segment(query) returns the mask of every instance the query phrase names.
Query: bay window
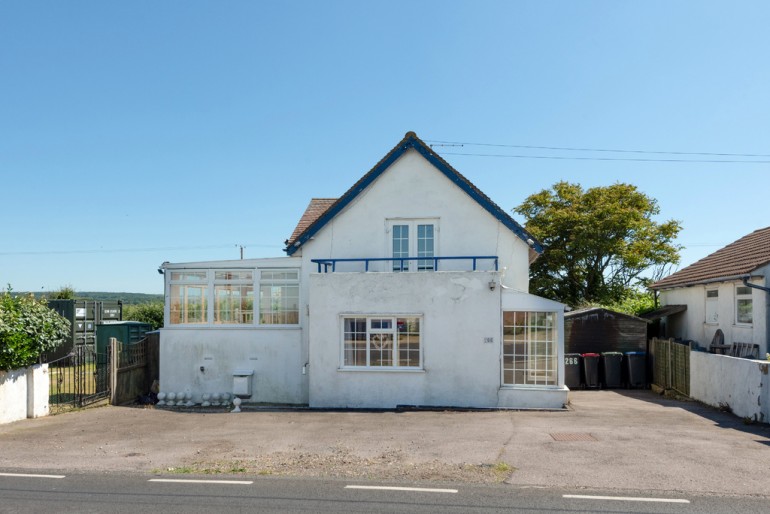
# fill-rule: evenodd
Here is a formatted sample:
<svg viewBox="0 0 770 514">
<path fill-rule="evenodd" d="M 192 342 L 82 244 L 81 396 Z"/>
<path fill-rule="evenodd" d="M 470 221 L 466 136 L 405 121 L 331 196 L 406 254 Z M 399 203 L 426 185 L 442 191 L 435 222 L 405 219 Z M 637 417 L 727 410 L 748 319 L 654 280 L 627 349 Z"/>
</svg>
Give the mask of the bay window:
<svg viewBox="0 0 770 514">
<path fill-rule="evenodd" d="M 557 385 L 557 341 L 556 312 L 547 312 L 510 311 L 503 313 L 503 385 L 514 385 L 553 386 Z"/>
</svg>

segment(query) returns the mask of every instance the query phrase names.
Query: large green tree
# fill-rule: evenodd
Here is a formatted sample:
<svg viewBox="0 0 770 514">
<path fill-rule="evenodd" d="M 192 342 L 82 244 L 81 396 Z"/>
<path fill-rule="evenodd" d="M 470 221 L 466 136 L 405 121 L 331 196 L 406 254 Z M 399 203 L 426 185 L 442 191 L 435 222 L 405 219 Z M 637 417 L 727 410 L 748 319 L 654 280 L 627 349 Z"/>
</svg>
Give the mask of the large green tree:
<svg viewBox="0 0 770 514">
<path fill-rule="evenodd" d="M 148 302 L 134 305 L 124 305 L 123 310 L 123 320 L 138 321 L 148 323 L 152 326 L 152 330 L 156 330 L 163 327 L 164 321 L 164 302 Z"/>
<path fill-rule="evenodd" d="M 547 189 L 530 196 L 513 210 L 526 218 L 526 229 L 543 243 L 545 251 L 531 267 L 531 289 L 537 294 L 575 306 L 591 304 L 612 304 L 624 300 L 630 288 L 640 284 L 644 271 L 679 262 L 679 246 L 673 242 L 681 228 L 679 221 L 656 222 L 653 218 L 660 213 L 657 201 L 641 192 L 633 185 L 621 183 L 584 190 L 580 185 L 562 181 Z"/>
</svg>

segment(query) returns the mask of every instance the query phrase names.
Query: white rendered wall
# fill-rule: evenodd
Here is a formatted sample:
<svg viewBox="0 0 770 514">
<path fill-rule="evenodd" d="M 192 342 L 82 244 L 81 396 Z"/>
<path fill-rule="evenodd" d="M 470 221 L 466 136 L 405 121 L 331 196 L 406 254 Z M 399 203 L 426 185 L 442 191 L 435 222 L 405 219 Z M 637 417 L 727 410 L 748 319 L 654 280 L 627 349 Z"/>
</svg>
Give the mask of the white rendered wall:
<svg viewBox="0 0 770 514">
<path fill-rule="evenodd" d="M 7 423 L 23 419 L 43 416 L 48 414 L 49 385 L 48 364 L 43 364 L 9 371 L 0 371 L 0 424 Z"/>
<path fill-rule="evenodd" d="M 254 403 L 307 404 L 307 376 L 302 374 L 303 358 L 301 328 L 272 329 L 268 328 L 185 328 L 165 328 L 160 330 L 160 389 L 165 392 L 191 392 L 195 402 L 200 402 L 202 393 L 212 393 L 233 392 L 233 371 L 240 369 L 254 370 L 254 374 L 251 378 L 252 397 L 243 401 Z"/>
<path fill-rule="evenodd" d="M 309 259 L 329 258 L 391 257 L 391 233 L 387 231 L 387 220 L 402 219 L 434 219 L 437 226 L 435 256 L 497 255 L 505 286 L 524 292 L 528 291 L 528 264 L 529 248 L 527 244 L 486 211 L 466 193 L 434 167 L 415 150 L 410 149 L 389 167 L 384 173 L 309 241 L 301 249 L 305 273 L 316 273 L 317 267 Z M 471 269 L 470 261 L 454 262 L 439 262 L 439 270 Z M 363 271 L 363 264 L 341 266 L 337 270 L 352 269 Z M 494 269 L 492 262 L 478 262 L 478 269 Z M 380 264 L 381 268 L 370 268 L 386 270 L 385 264 Z"/>
<path fill-rule="evenodd" d="M 668 336 L 697 341 L 701 347 L 708 348 L 717 329 L 721 329 L 724 335 L 725 343 L 741 342 L 759 344 L 761 358 L 768 350 L 766 338 L 767 330 L 767 293 L 752 288 L 753 322 L 751 326 L 735 324 L 735 287 L 744 285 L 740 282 L 734 281 L 679 288 L 661 291 L 661 305 L 687 304 L 687 310 L 680 314 L 669 317 Z M 706 290 L 718 289 L 718 323 L 706 323 Z M 752 281 L 752 283 L 764 285 L 764 281 Z"/>
<path fill-rule="evenodd" d="M 690 397 L 716 407 L 728 405 L 735 415 L 766 423 L 770 422 L 770 377 L 767 372 L 770 365 L 767 361 L 751 360 L 701 352 L 690 352 Z"/>
<path fill-rule="evenodd" d="M 490 290 L 489 283 L 497 280 L 500 274 L 493 272 L 415 272 L 411 273 L 337 273 L 315 274 L 310 277 L 310 302 L 312 306 L 309 319 L 310 354 L 310 407 L 391 408 L 402 405 L 473 407 L 499 407 L 498 397 L 501 387 L 501 287 Z M 422 315 L 422 335 L 423 369 L 419 371 L 371 370 L 342 370 L 342 316 L 347 315 Z M 504 407 L 545 407 L 540 392 L 529 389 L 516 399 L 513 391 Z M 519 306 L 525 309 L 527 304 L 523 294 Z M 562 402 L 556 407 L 561 407 L 566 399 L 565 389 Z"/>
</svg>

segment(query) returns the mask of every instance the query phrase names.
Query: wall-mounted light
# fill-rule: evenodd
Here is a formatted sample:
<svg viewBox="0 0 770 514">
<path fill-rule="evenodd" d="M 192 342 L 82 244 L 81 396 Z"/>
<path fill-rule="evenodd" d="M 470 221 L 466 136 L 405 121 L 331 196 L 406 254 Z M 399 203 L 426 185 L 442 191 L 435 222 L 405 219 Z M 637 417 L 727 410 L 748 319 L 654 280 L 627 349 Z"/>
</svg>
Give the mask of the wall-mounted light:
<svg viewBox="0 0 770 514">
<path fill-rule="evenodd" d="M 496 287 L 496 282 L 494 281 L 490 281 L 488 284 L 490 291 L 494 291 Z"/>
</svg>

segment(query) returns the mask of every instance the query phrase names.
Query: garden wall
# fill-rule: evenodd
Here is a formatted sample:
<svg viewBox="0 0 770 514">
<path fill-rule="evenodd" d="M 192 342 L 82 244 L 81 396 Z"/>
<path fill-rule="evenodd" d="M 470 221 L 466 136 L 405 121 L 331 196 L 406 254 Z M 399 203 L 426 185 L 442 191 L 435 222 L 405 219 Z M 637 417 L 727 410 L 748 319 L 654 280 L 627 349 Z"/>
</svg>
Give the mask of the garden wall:
<svg viewBox="0 0 770 514">
<path fill-rule="evenodd" d="M 768 373 L 770 362 L 747 359 L 701 352 L 690 352 L 690 397 L 714 407 L 728 407 L 735 415 L 755 421 L 770 423 L 770 377 Z"/>
<path fill-rule="evenodd" d="M 48 403 L 49 395 L 49 377 L 47 364 L 39 364 L 25 368 L 8 371 L 0 371 L 0 424 L 7 423 L 27 418 L 34 418 L 47 415 L 49 411 Z"/>
</svg>

